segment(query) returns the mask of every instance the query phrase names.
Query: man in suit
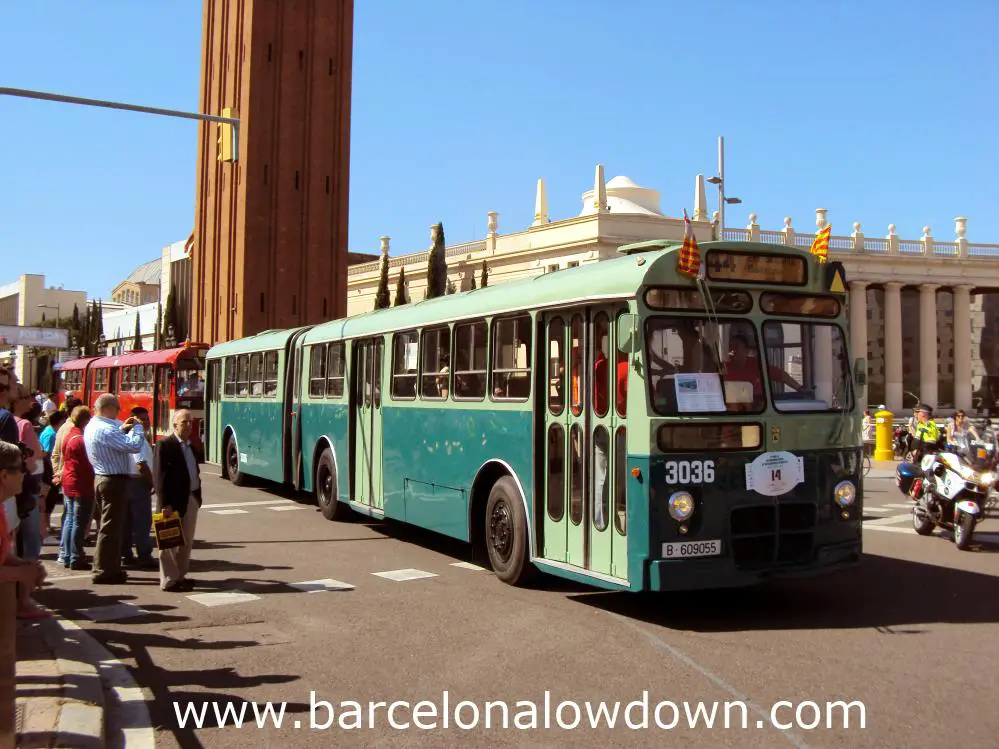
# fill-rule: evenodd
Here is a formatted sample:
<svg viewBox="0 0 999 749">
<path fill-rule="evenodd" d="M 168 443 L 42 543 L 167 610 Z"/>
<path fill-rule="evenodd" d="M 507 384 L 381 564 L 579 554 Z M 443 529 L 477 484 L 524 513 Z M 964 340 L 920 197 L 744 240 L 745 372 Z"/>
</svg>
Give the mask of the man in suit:
<svg viewBox="0 0 999 749">
<path fill-rule="evenodd" d="M 190 591 L 194 586 L 194 582 L 186 577 L 189 567 L 190 555 L 194 539 L 199 509 L 202 503 L 199 468 L 189 439 L 192 429 L 192 419 L 188 410 L 178 410 L 175 415 L 172 423 L 173 433 L 159 442 L 156 449 L 154 483 L 157 496 L 158 511 L 174 513 L 181 518 L 184 538 L 184 545 L 160 551 L 159 556 L 161 588 L 165 591 Z"/>
</svg>

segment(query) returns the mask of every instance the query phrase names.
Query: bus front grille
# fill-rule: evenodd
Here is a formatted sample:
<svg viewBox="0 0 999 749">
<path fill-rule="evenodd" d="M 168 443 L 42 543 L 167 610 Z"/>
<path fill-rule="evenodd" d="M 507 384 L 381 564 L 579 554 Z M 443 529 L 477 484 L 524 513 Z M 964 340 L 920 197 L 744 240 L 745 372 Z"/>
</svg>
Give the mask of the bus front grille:
<svg viewBox="0 0 999 749">
<path fill-rule="evenodd" d="M 733 560 L 738 568 L 748 569 L 804 562 L 811 558 L 813 551 L 813 534 L 816 522 L 817 511 L 814 503 L 788 503 L 737 508 L 732 511 L 730 521 Z"/>
</svg>

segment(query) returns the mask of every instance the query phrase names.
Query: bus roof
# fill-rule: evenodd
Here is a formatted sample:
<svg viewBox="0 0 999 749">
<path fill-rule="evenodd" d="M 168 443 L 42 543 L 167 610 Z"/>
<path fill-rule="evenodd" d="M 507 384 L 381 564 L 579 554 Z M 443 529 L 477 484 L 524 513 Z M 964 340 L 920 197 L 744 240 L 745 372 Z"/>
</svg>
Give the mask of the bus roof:
<svg viewBox="0 0 999 749">
<path fill-rule="evenodd" d="M 618 248 L 619 256 L 597 262 L 437 298 L 414 301 L 400 306 L 367 312 L 319 324 L 280 331 L 266 331 L 257 335 L 215 345 L 207 355 L 211 357 L 251 352 L 283 347 L 296 331 L 308 330 L 302 340 L 304 344 L 378 334 L 384 332 L 446 323 L 454 320 L 496 315 L 528 308 L 568 305 L 593 301 L 631 298 L 645 285 L 697 286 L 695 281 L 676 272 L 676 255 L 683 243 L 675 240 L 653 240 L 623 245 Z M 790 289 L 801 293 L 821 289 L 821 274 L 813 272 L 817 265 L 814 257 L 802 248 L 788 245 L 737 241 L 709 241 L 699 243 L 703 259 L 709 250 L 716 249 L 805 257 L 809 268 L 808 286 Z M 745 284 L 711 281 L 712 287 L 745 288 Z"/>
<path fill-rule="evenodd" d="M 97 360 L 102 357 L 90 356 L 92 357 L 84 357 L 53 365 L 53 371 L 72 371 L 84 369 L 89 363 Z"/>
<path fill-rule="evenodd" d="M 288 329 L 275 329 L 264 331 L 255 335 L 226 342 L 219 343 L 211 347 L 207 353 L 205 358 L 214 358 L 244 353 L 282 349 L 287 345 L 289 339 L 298 331 L 307 329 L 313 326 L 302 326 Z"/>
<path fill-rule="evenodd" d="M 139 351 L 104 357 L 94 360 L 92 366 L 98 368 L 138 365 L 174 363 L 186 354 L 196 355 L 203 354 L 209 348 L 204 344 L 191 344 L 186 346 L 147 352 Z"/>
</svg>

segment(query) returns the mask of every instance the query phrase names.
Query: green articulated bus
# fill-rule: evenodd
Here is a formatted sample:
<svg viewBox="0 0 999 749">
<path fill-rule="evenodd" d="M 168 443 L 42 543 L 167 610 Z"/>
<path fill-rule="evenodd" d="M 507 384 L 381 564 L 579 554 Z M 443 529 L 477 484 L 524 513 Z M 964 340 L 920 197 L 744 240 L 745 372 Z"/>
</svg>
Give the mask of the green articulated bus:
<svg viewBox="0 0 999 749">
<path fill-rule="evenodd" d="M 698 281 L 677 273 L 679 242 L 657 241 L 622 246 L 619 257 L 539 276 L 290 330 L 276 330 L 216 345 L 207 354 L 206 460 L 237 485 L 250 475 L 312 493 L 327 520 L 339 520 L 352 512 L 410 523 L 484 548 L 498 578 L 519 585 L 539 571 L 610 589 L 658 591 L 748 585 L 774 577 L 822 573 L 858 564 L 862 548 L 862 443 L 856 387 L 865 384 L 866 363 L 848 354 L 845 277 L 840 263 L 819 263 L 811 254 L 783 245 L 715 241 L 700 246 L 707 277 Z"/>
</svg>

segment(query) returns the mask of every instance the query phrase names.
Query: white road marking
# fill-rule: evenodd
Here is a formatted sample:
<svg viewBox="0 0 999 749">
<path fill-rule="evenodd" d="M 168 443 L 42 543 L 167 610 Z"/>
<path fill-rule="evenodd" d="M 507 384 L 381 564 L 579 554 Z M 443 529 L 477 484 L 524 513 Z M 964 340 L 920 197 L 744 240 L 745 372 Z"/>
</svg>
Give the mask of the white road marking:
<svg viewBox="0 0 999 749">
<path fill-rule="evenodd" d="M 208 504 L 202 504 L 201 509 L 225 508 L 264 505 L 291 504 L 292 500 L 278 499 L 273 500 L 267 500 L 240 502 Z"/>
<path fill-rule="evenodd" d="M 295 583 L 290 584 L 290 586 L 307 593 L 315 593 L 333 590 L 350 590 L 355 589 L 355 586 L 348 583 L 329 578 L 325 579 Z"/>
<path fill-rule="evenodd" d="M 211 514 L 222 515 L 245 514 L 249 514 L 249 510 L 237 509 L 225 509 L 221 510 L 210 510 Z"/>
<path fill-rule="evenodd" d="M 890 513 L 895 511 L 891 509 L 883 507 L 864 507 L 863 510 L 865 513 L 869 512 Z"/>
<path fill-rule="evenodd" d="M 886 504 L 881 506 L 888 508 L 908 510 L 912 508 L 915 503 L 911 502 L 907 504 Z"/>
<path fill-rule="evenodd" d="M 188 599 L 205 606 L 210 607 L 240 603 L 261 599 L 257 595 L 236 591 L 230 591 L 228 592 L 221 592 L 198 594 L 186 596 Z"/>
<path fill-rule="evenodd" d="M 621 615 L 607 612 L 612 617 L 651 640 L 654 645 L 689 667 L 717 686 L 731 694 L 764 719 L 757 722 L 757 726 L 771 724 L 771 717 L 767 710 L 751 701 L 750 699 L 720 677 L 656 635 Z M 777 729 L 788 741 L 798 749 L 808 749 L 808 745 L 797 735 L 786 729 Z"/>
<path fill-rule="evenodd" d="M 79 612 L 93 621 L 99 622 L 125 619 L 148 614 L 149 612 L 137 606 L 127 603 L 120 603 L 107 606 L 87 608 Z"/>
<path fill-rule="evenodd" d="M 905 515 L 900 515 L 884 518 L 879 518 L 875 520 L 866 521 L 862 524 L 866 527 L 891 525 L 909 522 L 911 522 L 911 514 L 907 514 Z"/>
<path fill-rule="evenodd" d="M 460 562 L 456 563 L 452 563 L 450 566 L 466 569 L 480 571 L 485 571 L 485 568 L 468 562 Z"/>
<path fill-rule="evenodd" d="M 870 530 L 884 532 L 889 532 L 896 533 L 917 535 L 913 529 L 893 527 L 881 525 L 873 525 L 869 523 L 864 523 L 864 531 Z"/>
<path fill-rule="evenodd" d="M 301 506 L 295 505 L 293 506 L 281 506 L 267 507 L 267 509 L 274 511 L 287 511 L 304 510 L 309 508 Z"/>
<path fill-rule="evenodd" d="M 384 572 L 370 573 L 377 576 L 395 581 L 405 581 L 439 576 L 437 574 L 409 568 Z"/>
</svg>

